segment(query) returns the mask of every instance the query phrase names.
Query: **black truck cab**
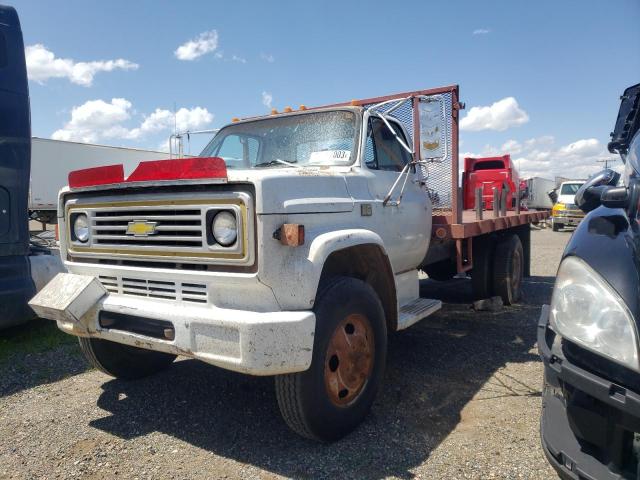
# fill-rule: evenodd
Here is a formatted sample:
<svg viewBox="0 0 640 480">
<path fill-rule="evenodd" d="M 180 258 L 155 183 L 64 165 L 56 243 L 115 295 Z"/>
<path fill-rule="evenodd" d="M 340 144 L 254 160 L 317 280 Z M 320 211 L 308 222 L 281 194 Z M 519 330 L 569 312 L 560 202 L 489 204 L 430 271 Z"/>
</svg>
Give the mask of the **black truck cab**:
<svg viewBox="0 0 640 480">
<path fill-rule="evenodd" d="M 28 226 L 28 193 L 30 173 L 30 159 L 31 141 L 29 99 L 23 40 L 18 15 L 13 8 L 0 5 L 0 328 L 23 322 L 34 315 L 26 303 L 36 291 L 31 277 L 29 257 L 30 250 Z"/>
<path fill-rule="evenodd" d="M 635 479 L 640 477 L 640 346 L 638 333 L 640 329 L 640 146 L 640 83 L 625 90 L 609 150 L 620 155 L 625 163 L 625 173 L 620 186 L 620 175 L 608 169 L 589 179 L 576 195 L 576 204 L 587 214 L 574 233 L 565 250 L 558 271 L 550 306 L 543 307 L 538 329 L 538 348 L 544 363 L 543 407 L 541 417 L 541 437 L 544 453 L 563 479 Z"/>
</svg>

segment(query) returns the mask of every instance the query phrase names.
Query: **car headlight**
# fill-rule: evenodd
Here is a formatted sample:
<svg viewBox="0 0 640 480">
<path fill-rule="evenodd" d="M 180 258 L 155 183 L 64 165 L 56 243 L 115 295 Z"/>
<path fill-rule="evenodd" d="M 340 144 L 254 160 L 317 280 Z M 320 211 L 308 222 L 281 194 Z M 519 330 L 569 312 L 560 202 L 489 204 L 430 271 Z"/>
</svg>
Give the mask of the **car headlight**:
<svg viewBox="0 0 640 480">
<path fill-rule="evenodd" d="M 77 214 L 73 222 L 73 231 L 76 239 L 82 243 L 86 243 L 89 238 L 89 223 L 88 218 L 86 214 Z"/>
<path fill-rule="evenodd" d="M 232 213 L 228 211 L 221 211 L 214 216 L 212 223 L 212 231 L 214 239 L 222 246 L 229 246 L 236 242 L 238 234 L 236 216 Z"/>
<path fill-rule="evenodd" d="M 550 326 L 561 336 L 587 349 L 604 356 L 635 371 L 640 371 L 638 348 L 638 340 L 635 322 L 624 302 L 600 275 L 579 258 L 570 255 L 562 262 L 558 271 L 550 308 Z"/>
</svg>

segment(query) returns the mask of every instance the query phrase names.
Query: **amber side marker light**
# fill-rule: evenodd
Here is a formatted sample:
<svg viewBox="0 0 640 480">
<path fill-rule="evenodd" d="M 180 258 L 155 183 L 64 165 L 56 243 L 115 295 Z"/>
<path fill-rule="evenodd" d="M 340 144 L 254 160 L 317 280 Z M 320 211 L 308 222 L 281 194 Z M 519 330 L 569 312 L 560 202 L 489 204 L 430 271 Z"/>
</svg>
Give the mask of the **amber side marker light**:
<svg viewBox="0 0 640 480">
<path fill-rule="evenodd" d="M 305 238 L 305 234 L 304 225 L 296 224 L 284 224 L 273 233 L 273 238 L 279 241 L 282 245 L 296 247 L 304 244 Z"/>
</svg>

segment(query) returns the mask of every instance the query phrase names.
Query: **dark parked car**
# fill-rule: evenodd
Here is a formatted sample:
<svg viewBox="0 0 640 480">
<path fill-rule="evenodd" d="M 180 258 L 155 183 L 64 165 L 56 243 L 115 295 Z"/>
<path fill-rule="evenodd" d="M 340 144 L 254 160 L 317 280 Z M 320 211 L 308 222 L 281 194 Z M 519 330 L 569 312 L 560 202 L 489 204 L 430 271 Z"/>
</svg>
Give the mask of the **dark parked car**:
<svg viewBox="0 0 640 480">
<path fill-rule="evenodd" d="M 640 114 L 639 110 L 640 88 L 640 83 L 625 90 L 609 150 L 613 153 L 619 153 L 625 163 L 623 186 L 618 186 L 620 174 L 606 170 L 589 179 L 576 195 L 575 202 L 587 214 L 576 230 L 565 250 L 558 272 L 550 305 L 543 308 L 538 330 L 538 343 L 545 370 L 541 432 L 542 443 L 546 456 L 563 479 L 637 479 L 640 475 L 640 361 L 638 332 L 640 328 L 640 228 L 639 224 L 640 176 Z"/>
</svg>

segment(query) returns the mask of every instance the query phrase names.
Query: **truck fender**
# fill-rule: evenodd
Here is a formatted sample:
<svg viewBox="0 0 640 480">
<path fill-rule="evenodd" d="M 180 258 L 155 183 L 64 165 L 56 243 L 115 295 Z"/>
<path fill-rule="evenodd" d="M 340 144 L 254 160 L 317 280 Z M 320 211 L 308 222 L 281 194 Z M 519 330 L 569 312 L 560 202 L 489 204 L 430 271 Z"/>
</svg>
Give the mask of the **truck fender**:
<svg viewBox="0 0 640 480">
<path fill-rule="evenodd" d="M 369 283 L 379 297 L 383 307 L 389 331 L 395 331 L 397 327 L 397 319 L 398 311 L 396 294 L 397 286 L 393 268 L 381 237 L 374 232 L 363 229 L 348 229 L 321 234 L 311 242 L 308 259 L 314 266 L 314 272 L 321 272 L 324 274 L 327 261 L 333 253 L 360 246 L 370 248 L 360 252 L 366 255 L 371 255 L 371 246 L 376 250 L 375 256 L 383 255 L 384 265 L 372 269 L 368 271 L 357 271 L 357 267 L 362 265 L 362 259 L 354 258 L 353 269 L 347 268 L 349 275 L 355 275 Z M 319 273 L 313 286 L 315 295 L 317 295 L 322 277 Z"/>
<path fill-rule="evenodd" d="M 346 229 L 321 234 L 314 238 L 310 246 L 308 256 L 308 260 L 321 270 L 326 260 L 333 252 L 358 245 L 369 244 L 374 244 L 379 246 L 384 255 L 388 257 L 382 238 L 376 233 L 369 230 L 361 229 Z"/>
</svg>

